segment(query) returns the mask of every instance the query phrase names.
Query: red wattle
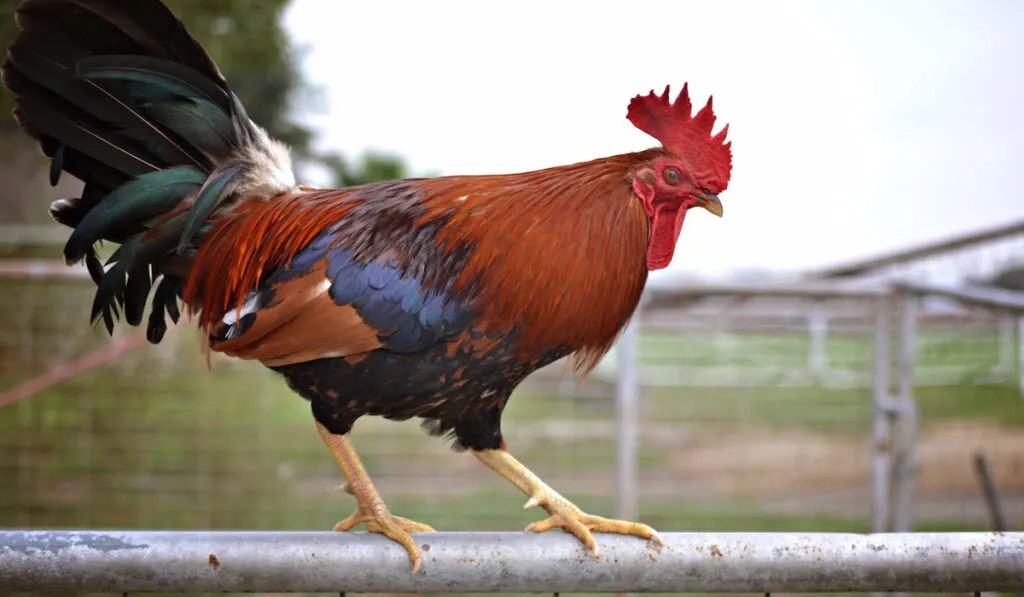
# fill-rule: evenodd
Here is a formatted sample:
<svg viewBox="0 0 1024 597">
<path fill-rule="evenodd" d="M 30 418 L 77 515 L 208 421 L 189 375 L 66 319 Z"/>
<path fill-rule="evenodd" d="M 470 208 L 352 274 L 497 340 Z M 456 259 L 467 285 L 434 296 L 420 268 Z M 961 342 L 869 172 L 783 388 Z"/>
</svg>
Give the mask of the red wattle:
<svg viewBox="0 0 1024 597">
<path fill-rule="evenodd" d="M 685 207 L 679 206 L 663 205 L 657 207 L 652 218 L 651 229 L 646 261 L 648 270 L 663 269 L 669 265 L 673 257 L 675 248 L 687 211 Z"/>
</svg>

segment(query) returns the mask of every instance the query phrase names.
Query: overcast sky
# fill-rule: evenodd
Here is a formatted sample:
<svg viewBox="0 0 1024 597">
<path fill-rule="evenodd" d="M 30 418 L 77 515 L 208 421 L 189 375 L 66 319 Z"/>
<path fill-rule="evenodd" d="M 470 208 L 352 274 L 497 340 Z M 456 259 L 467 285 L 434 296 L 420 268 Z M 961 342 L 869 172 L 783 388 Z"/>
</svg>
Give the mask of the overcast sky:
<svg viewBox="0 0 1024 597">
<path fill-rule="evenodd" d="M 305 116 L 319 131 L 321 145 L 354 154 L 370 148 L 403 154 L 417 173 L 465 174 L 518 172 L 640 149 L 657 144 L 626 121 L 625 108 L 632 95 L 689 81 L 695 104 L 714 94 L 719 125 L 729 122 L 734 154 L 733 182 L 723 196 L 725 219 L 697 213 L 687 219 L 673 267 L 708 275 L 745 268 L 800 269 L 838 262 L 1024 217 L 1024 166 L 1024 2 L 1013 0 L 975 2 L 923 0 L 873 1 L 637 1 L 623 2 L 525 1 L 339 2 L 335 0 L 295 0 L 286 20 L 296 45 L 308 52 L 303 63 L 310 79 L 323 86 L 326 96 L 321 113 Z"/>
</svg>

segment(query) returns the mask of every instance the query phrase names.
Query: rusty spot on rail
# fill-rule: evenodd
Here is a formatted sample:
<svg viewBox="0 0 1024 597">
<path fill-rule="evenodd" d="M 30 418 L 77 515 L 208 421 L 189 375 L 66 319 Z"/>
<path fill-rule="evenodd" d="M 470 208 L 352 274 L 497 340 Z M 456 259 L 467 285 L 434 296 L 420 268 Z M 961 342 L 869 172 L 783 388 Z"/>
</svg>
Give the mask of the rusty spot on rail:
<svg viewBox="0 0 1024 597">
<path fill-rule="evenodd" d="M 429 552 L 431 548 L 430 544 L 423 544 L 422 549 L 423 551 L 428 552 Z"/>
<path fill-rule="evenodd" d="M 209 564 L 215 571 L 220 567 L 220 563 L 218 559 L 215 555 L 211 553 L 208 559 Z"/>
<path fill-rule="evenodd" d="M 710 547 L 710 552 L 713 557 L 719 557 L 719 558 L 723 557 L 723 555 L 719 548 L 716 544 L 712 544 Z"/>
</svg>

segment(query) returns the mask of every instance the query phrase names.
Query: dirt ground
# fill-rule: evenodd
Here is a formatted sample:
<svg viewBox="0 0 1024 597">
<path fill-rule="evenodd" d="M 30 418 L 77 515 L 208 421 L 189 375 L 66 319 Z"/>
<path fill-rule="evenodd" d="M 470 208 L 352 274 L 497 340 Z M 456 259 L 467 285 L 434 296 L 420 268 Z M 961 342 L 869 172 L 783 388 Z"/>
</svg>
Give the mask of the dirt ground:
<svg viewBox="0 0 1024 597">
<path fill-rule="evenodd" d="M 757 430 L 726 434 L 701 430 L 677 451 L 669 466 L 672 476 L 697 480 L 708 489 L 726 494 L 755 495 L 770 509 L 788 510 L 809 507 L 817 511 L 839 514 L 863 509 L 869 503 L 873 452 L 870 438 L 831 437 L 824 434 L 790 430 L 774 432 Z M 974 469 L 974 455 L 979 452 L 985 455 L 990 470 L 1003 499 L 1005 513 L 1010 521 L 1024 522 L 1024 431 L 981 422 L 957 422 L 931 426 L 920 435 L 918 446 L 918 473 L 916 479 L 915 516 L 929 518 L 954 517 L 974 519 L 986 517 L 978 479 Z"/>
</svg>

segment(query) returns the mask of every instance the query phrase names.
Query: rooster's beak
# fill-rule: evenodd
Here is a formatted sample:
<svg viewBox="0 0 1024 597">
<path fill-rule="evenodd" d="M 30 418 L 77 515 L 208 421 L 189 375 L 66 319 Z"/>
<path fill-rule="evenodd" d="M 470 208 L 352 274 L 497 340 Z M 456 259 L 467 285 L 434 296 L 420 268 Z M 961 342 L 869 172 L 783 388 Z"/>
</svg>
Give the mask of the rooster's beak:
<svg viewBox="0 0 1024 597">
<path fill-rule="evenodd" d="M 713 194 L 707 194 L 700 197 L 696 203 L 696 206 L 702 207 L 712 214 L 719 217 L 723 217 L 723 206 L 717 195 Z"/>
</svg>

